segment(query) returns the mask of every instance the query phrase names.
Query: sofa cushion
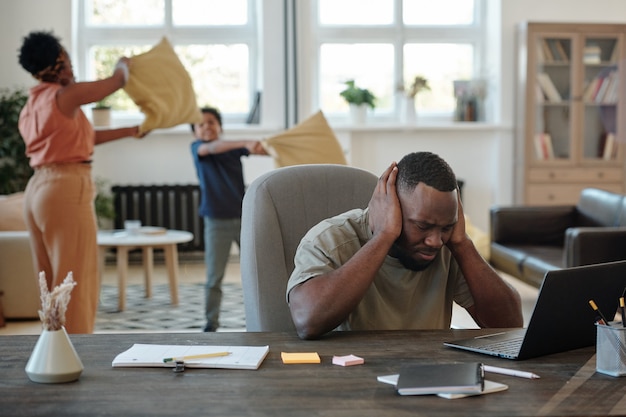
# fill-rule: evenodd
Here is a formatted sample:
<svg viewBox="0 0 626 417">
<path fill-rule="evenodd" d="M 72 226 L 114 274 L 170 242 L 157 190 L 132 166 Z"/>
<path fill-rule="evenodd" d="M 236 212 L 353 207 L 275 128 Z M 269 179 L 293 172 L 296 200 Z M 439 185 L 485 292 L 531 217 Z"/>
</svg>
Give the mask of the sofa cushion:
<svg viewBox="0 0 626 417">
<path fill-rule="evenodd" d="M 522 252 L 492 241 L 491 245 L 489 263 L 495 268 L 510 275 L 519 277 L 521 274 L 523 260 L 527 256 Z"/>
<path fill-rule="evenodd" d="M 0 289 L 3 293 L 2 304 L 5 318 L 16 319 L 38 318 L 38 311 L 40 307 L 39 288 L 31 251 L 28 231 L 2 231 L 0 235 Z"/>
<path fill-rule="evenodd" d="M 577 208 L 578 217 L 576 220 L 576 226 L 617 226 L 620 222 L 620 214 L 624 197 L 623 195 L 609 192 L 594 188 L 586 188 L 581 193 Z"/>
<path fill-rule="evenodd" d="M 27 230 L 23 214 L 24 194 L 22 191 L 14 194 L 0 196 L 0 231 L 23 231 Z"/>
</svg>

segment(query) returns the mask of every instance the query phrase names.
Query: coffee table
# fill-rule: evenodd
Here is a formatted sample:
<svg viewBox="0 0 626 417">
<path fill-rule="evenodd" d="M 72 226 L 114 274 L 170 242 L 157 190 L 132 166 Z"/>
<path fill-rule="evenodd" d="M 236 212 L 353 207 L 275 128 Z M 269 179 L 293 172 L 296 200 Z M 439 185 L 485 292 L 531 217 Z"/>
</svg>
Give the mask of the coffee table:
<svg viewBox="0 0 626 417">
<path fill-rule="evenodd" d="M 119 230 L 98 231 L 97 240 L 99 251 L 100 277 L 104 268 L 105 253 L 108 248 L 116 248 L 119 295 L 118 302 L 118 310 L 122 312 L 125 308 L 127 274 L 128 276 L 128 254 L 130 250 L 141 248 L 142 250 L 146 297 L 150 298 L 152 294 L 152 282 L 154 259 L 154 249 L 163 249 L 170 287 L 171 305 L 178 305 L 178 257 L 177 244 L 193 240 L 193 234 L 187 231 L 146 228 L 145 234 L 141 229 L 135 233 Z"/>
</svg>

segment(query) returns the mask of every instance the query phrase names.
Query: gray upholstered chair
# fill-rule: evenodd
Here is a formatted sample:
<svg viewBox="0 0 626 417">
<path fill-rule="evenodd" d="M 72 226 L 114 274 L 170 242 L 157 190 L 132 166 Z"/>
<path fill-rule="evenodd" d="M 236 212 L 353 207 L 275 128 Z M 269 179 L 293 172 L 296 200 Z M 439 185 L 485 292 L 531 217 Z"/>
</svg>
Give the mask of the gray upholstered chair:
<svg viewBox="0 0 626 417">
<path fill-rule="evenodd" d="M 286 300 L 286 288 L 289 277 L 294 268 L 294 255 L 299 242 L 309 229 L 323 219 L 339 214 L 354 208 L 366 208 L 378 178 L 368 171 L 343 165 L 320 164 L 316 165 L 300 165 L 280 168 L 265 174 L 254 181 L 246 192 L 243 203 L 241 239 L 241 269 L 247 331 L 295 331 Z"/>
</svg>

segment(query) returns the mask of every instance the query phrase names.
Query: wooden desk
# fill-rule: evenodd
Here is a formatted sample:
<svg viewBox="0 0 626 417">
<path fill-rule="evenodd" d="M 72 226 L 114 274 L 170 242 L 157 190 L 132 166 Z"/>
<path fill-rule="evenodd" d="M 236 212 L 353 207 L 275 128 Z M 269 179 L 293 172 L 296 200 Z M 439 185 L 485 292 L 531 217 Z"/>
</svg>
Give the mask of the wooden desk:
<svg viewBox="0 0 626 417">
<path fill-rule="evenodd" d="M 169 230 L 162 234 L 145 234 L 141 233 L 131 234 L 122 230 L 114 230 L 112 231 L 98 231 L 97 240 L 99 251 L 99 260 L 101 274 L 104 267 L 105 252 L 107 248 L 117 248 L 118 294 L 118 311 L 124 311 L 126 298 L 125 294 L 128 269 L 128 251 L 138 248 L 142 248 L 146 297 L 150 298 L 152 294 L 153 254 L 154 249 L 164 249 L 165 260 L 169 281 L 171 300 L 172 305 L 178 305 L 178 257 L 177 244 L 193 240 L 193 234 L 185 231 Z"/>
<path fill-rule="evenodd" d="M 417 416 L 508 416 L 559 415 L 576 416 L 624 414 L 626 410 L 626 378 L 617 378 L 595 373 L 595 348 L 591 347 L 519 362 L 498 359 L 445 347 L 441 343 L 452 338 L 483 334 L 484 330 L 468 330 L 375 332 L 346 332 L 315 341 L 302 341 L 291 333 L 199 333 L 70 335 L 85 368 L 79 380 L 68 384 L 39 384 L 30 382 L 23 370 L 38 336 L 0 336 L 2 356 L 0 360 L 0 415 L 5 416 L 74 416 L 83 415 L 144 416 L 170 415 L 189 416 Z M 534 380 L 487 373 L 489 379 L 509 385 L 508 391 L 463 399 L 449 400 L 433 396 L 398 396 L 392 386 L 378 382 L 376 376 L 397 373 L 401 365 L 435 361 L 482 361 L 487 364 L 535 372 L 542 378 Z M 183 373 L 176 374 L 169 368 L 111 368 L 111 361 L 134 343 L 245 345 L 270 345 L 270 352 L 259 370 L 188 369 Z M 295 352 L 317 351 L 323 361 L 317 365 L 284 365 L 280 359 L 280 351 Z M 354 354 L 365 358 L 365 365 L 349 367 L 332 366 L 332 355 Z"/>
</svg>

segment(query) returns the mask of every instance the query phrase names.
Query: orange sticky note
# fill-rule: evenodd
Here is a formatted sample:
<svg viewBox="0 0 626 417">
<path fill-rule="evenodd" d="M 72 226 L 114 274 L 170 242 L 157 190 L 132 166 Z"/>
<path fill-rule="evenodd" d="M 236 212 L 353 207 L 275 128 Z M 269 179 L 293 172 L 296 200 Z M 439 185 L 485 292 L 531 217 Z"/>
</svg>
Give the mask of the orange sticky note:
<svg viewBox="0 0 626 417">
<path fill-rule="evenodd" d="M 281 352 L 281 357 L 284 364 L 311 364 L 315 363 L 316 364 L 321 362 L 319 355 L 315 352 L 290 353 L 285 352 Z"/>
</svg>

